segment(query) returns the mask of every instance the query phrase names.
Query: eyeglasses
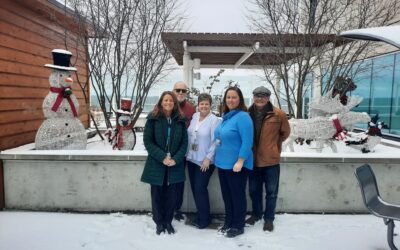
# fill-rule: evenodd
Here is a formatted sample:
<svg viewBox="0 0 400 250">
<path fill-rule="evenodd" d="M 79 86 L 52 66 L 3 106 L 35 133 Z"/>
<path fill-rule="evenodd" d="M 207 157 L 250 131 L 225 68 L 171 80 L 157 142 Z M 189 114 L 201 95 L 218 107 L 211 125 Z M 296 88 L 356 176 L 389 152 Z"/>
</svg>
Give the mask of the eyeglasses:
<svg viewBox="0 0 400 250">
<path fill-rule="evenodd" d="M 177 93 L 181 93 L 180 92 L 184 94 L 187 93 L 187 89 L 175 89 L 173 90 Z"/>
</svg>

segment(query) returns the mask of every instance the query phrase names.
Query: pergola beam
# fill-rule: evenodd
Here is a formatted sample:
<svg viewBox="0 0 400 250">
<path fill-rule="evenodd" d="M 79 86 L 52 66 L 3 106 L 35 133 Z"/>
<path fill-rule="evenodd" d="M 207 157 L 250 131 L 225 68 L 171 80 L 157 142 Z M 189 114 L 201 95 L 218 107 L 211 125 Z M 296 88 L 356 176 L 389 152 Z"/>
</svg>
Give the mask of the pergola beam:
<svg viewBox="0 0 400 250">
<path fill-rule="evenodd" d="M 259 49 L 259 42 L 257 42 L 252 46 L 252 50 L 248 52 L 243 55 L 242 56 L 234 65 L 234 69 L 236 69 L 245 61 L 256 51 Z"/>
<path fill-rule="evenodd" d="M 235 65 L 228 64 L 230 65 L 222 64 L 201 64 L 201 68 L 215 68 L 222 69 L 220 68 L 229 69 L 234 69 Z M 261 69 L 265 67 L 269 68 L 270 67 L 276 67 L 276 65 L 241 65 L 240 68 L 243 69 Z"/>
<path fill-rule="evenodd" d="M 286 47 L 283 49 L 280 47 L 259 47 L 256 52 L 250 47 L 227 46 L 188 46 L 187 51 L 191 53 L 247 53 L 251 52 L 258 53 L 283 53 L 283 52 L 291 54 L 292 53 L 301 53 L 305 51 L 306 47 Z"/>
</svg>

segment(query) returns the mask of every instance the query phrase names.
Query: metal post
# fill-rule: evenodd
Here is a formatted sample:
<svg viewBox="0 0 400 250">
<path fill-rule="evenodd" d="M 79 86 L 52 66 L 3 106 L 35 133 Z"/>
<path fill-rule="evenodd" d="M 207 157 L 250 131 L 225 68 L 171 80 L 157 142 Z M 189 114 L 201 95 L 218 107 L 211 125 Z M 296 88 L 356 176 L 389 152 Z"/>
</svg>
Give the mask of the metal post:
<svg viewBox="0 0 400 250">
<path fill-rule="evenodd" d="M 394 244 L 393 240 L 394 230 L 395 225 L 393 219 L 384 219 L 384 222 L 387 226 L 387 239 L 389 246 L 391 250 L 398 250 L 398 249 Z"/>
<path fill-rule="evenodd" d="M 193 60 L 189 60 L 189 64 L 188 77 L 188 81 L 185 82 L 187 83 L 189 88 L 192 88 L 193 86 L 193 64 L 194 64 Z"/>
<path fill-rule="evenodd" d="M 190 72 L 190 57 L 189 53 L 185 51 L 183 57 L 183 78 L 184 82 L 188 84 L 189 86 Z M 189 88 L 191 87 L 190 85 Z"/>
<path fill-rule="evenodd" d="M 322 88 L 320 79 L 321 75 L 320 69 L 317 66 L 314 70 L 313 84 L 314 86 L 313 98 L 316 98 L 321 97 Z"/>
<path fill-rule="evenodd" d="M 0 210 L 4 209 L 5 207 L 5 199 L 4 182 L 4 177 L 3 162 L 4 161 L 0 160 Z"/>
</svg>

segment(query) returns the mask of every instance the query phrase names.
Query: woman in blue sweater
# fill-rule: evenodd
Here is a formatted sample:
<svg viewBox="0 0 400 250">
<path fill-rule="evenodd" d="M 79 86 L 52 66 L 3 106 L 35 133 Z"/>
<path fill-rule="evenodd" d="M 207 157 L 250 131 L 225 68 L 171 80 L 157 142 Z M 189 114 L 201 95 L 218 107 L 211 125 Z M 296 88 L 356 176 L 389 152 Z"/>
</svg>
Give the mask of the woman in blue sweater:
<svg viewBox="0 0 400 250">
<path fill-rule="evenodd" d="M 215 131 L 215 137 L 217 141 L 217 145 L 215 155 L 215 165 L 218 169 L 220 184 L 225 207 L 225 223 L 219 230 L 220 233 L 224 234 L 228 237 L 235 237 L 244 233 L 245 219 L 247 206 L 245 189 L 248 172 L 253 169 L 253 155 L 252 151 L 253 139 L 253 125 L 244 102 L 243 94 L 239 88 L 235 87 L 231 87 L 226 90 L 223 100 L 223 107 L 222 122 Z"/>
</svg>

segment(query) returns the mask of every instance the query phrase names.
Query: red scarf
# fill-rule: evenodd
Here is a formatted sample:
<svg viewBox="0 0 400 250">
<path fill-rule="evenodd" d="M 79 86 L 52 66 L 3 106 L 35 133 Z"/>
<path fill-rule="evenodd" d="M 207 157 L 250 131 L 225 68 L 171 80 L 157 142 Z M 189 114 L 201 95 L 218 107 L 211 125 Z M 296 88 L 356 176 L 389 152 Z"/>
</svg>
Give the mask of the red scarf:
<svg viewBox="0 0 400 250">
<path fill-rule="evenodd" d="M 75 117 L 77 117 L 77 113 L 73 102 L 70 96 L 66 97 L 64 97 L 64 93 L 66 89 L 65 87 L 59 88 L 52 87 L 51 86 L 50 91 L 54 93 L 58 93 L 57 99 L 56 100 L 52 108 L 51 109 L 52 111 L 57 112 L 58 109 L 63 99 L 63 98 L 67 98 L 67 100 L 69 103 L 74 116 Z"/>
<path fill-rule="evenodd" d="M 132 123 L 128 126 L 124 126 L 118 125 L 116 127 L 117 132 L 118 130 L 116 137 L 116 142 L 113 146 L 113 149 L 117 148 L 120 149 L 122 148 L 124 144 L 123 143 L 123 131 L 126 130 L 131 130 L 133 128 L 133 124 Z M 114 139 L 113 137 L 112 139 Z"/>
<path fill-rule="evenodd" d="M 334 137 L 339 140 L 343 140 L 348 132 L 342 128 L 341 124 L 340 123 L 340 122 L 337 117 L 336 117 L 332 119 L 332 121 L 336 129 L 336 133 Z"/>
</svg>

